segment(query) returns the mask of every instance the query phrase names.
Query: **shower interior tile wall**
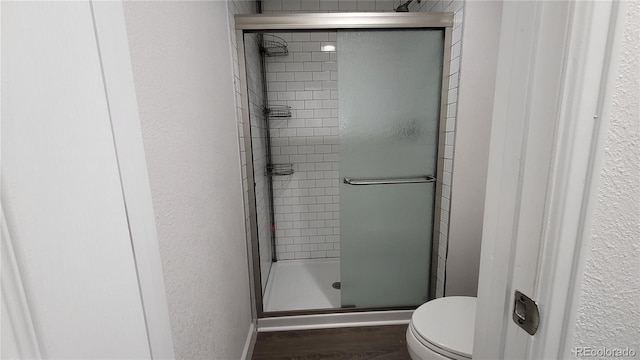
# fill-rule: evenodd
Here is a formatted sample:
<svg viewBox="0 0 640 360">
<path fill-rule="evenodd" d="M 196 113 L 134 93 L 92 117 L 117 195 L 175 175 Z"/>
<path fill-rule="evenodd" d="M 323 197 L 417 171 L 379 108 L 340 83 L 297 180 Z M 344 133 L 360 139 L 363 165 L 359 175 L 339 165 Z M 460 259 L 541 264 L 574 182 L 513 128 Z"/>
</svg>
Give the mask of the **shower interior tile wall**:
<svg viewBox="0 0 640 360">
<path fill-rule="evenodd" d="M 391 12 L 398 6 L 408 1 L 406 0 L 262 0 L 262 13 L 307 13 L 311 12 L 315 13 L 320 12 Z M 409 6 L 410 12 L 456 12 L 451 10 L 457 5 L 450 6 L 454 2 L 458 2 L 462 4 L 463 0 L 423 0 L 419 3 L 415 0 Z"/>
<path fill-rule="evenodd" d="M 338 154 L 338 130 L 337 55 L 335 51 L 320 51 L 324 45 L 336 45 L 336 32 L 323 32 L 299 33 L 276 33 L 288 43 L 289 55 L 267 58 L 266 74 L 269 106 L 280 105 L 291 106 L 291 118 L 274 118 L 270 119 L 272 160 L 274 164 L 293 164 L 294 174 L 286 176 L 273 176 L 276 229 L 276 243 L 277 255 L 279 260 L 340 257 Z"/>
<path fill-rule="evenodd" d="M 460 80 L 459 76 L 463 22 L 464 0 L 423 0 L 419 3 L 414 0 L 409 6 L 410 12 L 430 12 L 434 13 L 447 12 L 454 13 L 454 25 L 452 35 L 451 58 L 450 66 L 448 98 L 445 133 L 445 147 L 444 154 L 438 154 L 444 160 L 443 187 L 441 202 L 441 219 L 439 239 L 436 285 L 436 297 L 444 297 L 445 274 L 448 238 L 452 170 L 453 166 L 458 84 Z M 392 11 L 407 0 L 262 0 L 263 13 L 306 13 L 329 12 L 377 12 Z"/>
<path fill-rule="evenodd" d="M 445 132 L 445 141 L 444 154 L 439 154 L 444 160 L 442 197 L 441 202 L 441 219 L 439 239 L 438 258 L 436 282 L 436 297 L 444 297 L 446 258 L 447 252 L 450 211 L 451 187 L 453 166 L 457 109 L 458 91 L 460 76 L 460 62 L 463 25 L 463 1 L 453 0 L 455 1 L 426 1 L 415 11 L 432 12 L 454 12 L 454 24 L 452 34 L 451 57 L 448 84 L 449 85 Z"/>
<path fill-rule="evenodd" d="M 260 257 L 261 286 L 264 291 L 271 266 L 271 255 L 268 193 L 265 188 L 266 184 L 265 168 L 266 160 L 263 146 L 265 122 L 262 110 L 263 95 L 262 91 L 261 60 L 256 35 L 250 34 L 245 41 L 245 59 L 247 71 L 247 80 L 250 97 L 250 114 L 253 142 L 261 149 L 253 154 L 256 205 L 258 226 Z M 240 144 L 241 167 L 243 186 L 243 194 L 245 218 L 245 231 L 247 238 L 251 239 L 251 232 L 250 219 L 246 154 L 244 144 L 245 138 L 242 108 L 242 98 L 238 59 L 237 54 L 237 42 L 235 31 L 234 14 L 255 14 L 256 5 L 254 0 L 234 0 L 228 2 L 231 36 L 231 42 L 233 58 L 233 71 L 236 96 L 236 103 L 238 127 L 238 132 Z"/>
<path fill-rule="evenodd" d="M 258 229 L 258 242 L 260 258 L 261 284 L 264 292 L 272 262 L 270 212 L 271 212 L 268 188 L 269 177 L 267 175 L 267 166 L 266 141 L 268 123 L 263 111 L 264 101 L 262 78 L 261 57 L 257 34 L 246 34 L 245 39 L 245 59 L 247 71 L 247 80 L 249 95 L 249 105 L 253 162 L 254 190 L 256 202 L 256 218 Z"/>
</svg>

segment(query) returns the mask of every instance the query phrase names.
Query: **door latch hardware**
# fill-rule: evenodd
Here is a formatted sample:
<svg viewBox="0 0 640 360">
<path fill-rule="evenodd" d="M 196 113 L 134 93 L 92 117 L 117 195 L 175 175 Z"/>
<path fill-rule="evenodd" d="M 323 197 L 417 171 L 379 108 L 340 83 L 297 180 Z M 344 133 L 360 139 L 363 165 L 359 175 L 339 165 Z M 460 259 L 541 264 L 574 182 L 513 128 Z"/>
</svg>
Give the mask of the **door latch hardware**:
<svg viewBox="0 0 640 360">
<path fill-rule="evenodd" d="M 530 298 L 517 290 L 515 292 L 513 312 L 512 317 L 515 323 L 531 335 L 535 334 L 538 328 L 539 322 L 539 311 L 536 303 Z"/>
</svg>

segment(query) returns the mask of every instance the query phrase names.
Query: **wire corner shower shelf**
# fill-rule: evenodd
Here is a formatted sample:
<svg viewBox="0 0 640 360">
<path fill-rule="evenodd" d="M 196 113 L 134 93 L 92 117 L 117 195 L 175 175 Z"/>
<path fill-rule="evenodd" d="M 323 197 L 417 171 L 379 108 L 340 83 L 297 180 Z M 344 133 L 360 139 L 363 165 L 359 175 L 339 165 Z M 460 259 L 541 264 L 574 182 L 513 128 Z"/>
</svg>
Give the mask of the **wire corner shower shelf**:
<svg viewBox="0 0 640 360">
<path fill-rule="evenodd" d="M 283 105 L 273 105 L 271 106 L 265 107 L 263 111 L 268 118 L 290 118 L 292 115 L 291 110 L 291 106 Z"/>
<path fill-rule="evenodd" d="M 293 164 L 289 163 L 287 164 L 273 164 L 267 165 L 266 170 L 268 175 L 275 176 L 286 176 L 291 175 L 294 173 Z"/>
<path fill-rule="evenodd" d="M 260 47 L 265 56 L 271 57 L 282 56 L 286 56 L 289 54 L 288 45 L 287 41 L 278 36 L 270 34 L 263 34 L 261 42 Z"/>
</svg>

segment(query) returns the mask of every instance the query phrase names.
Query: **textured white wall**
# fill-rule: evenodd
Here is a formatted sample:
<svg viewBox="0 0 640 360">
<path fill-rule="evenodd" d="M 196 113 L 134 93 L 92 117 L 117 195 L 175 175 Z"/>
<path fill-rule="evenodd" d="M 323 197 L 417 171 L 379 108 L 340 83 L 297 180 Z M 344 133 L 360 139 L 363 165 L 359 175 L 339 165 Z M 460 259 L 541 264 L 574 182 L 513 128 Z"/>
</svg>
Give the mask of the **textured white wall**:
<svg viewBox="0 0 640 360">
<path fill-rule="evenodd" d="M 446 269 L 446 296 L 458 295 L 476 296 L 477 292 L 481 244 L 490 135 L 493 107 L 493 91 L 497 67 L 497 59 L 502 7 L 501 1 L 468 1 L 465 6 L 464 31 L 462 46 L 462 58 L 460 78 L 458 111 L 457 115 L 455 148 L 451 194 L 451 212 L 449 230 L 449 242 Z"/>
<path fill-rule="evenodd" d="M 176 356 L 180 359 L 240 359 L 251 320 L 251 316 L 241 181 L 240 159 L 234 93 L 232 53 L 227 1 L 204 2 L 125 2 L 125 12 L 144 143 L 156 218 Z"/>
<path fill-rule="evenodd" d="M 640 353 L 640 162 L 640 2 L 630 2 L 626 28 L 621 48 L 619 71 L 603 161 L 603 167 L 599 182 L 599 192 L 593 220 L 593 233 L 585 269 L 574 339 L 575 346 L 586 346 L 594 348 L 631 348 Z"/>
</svg>

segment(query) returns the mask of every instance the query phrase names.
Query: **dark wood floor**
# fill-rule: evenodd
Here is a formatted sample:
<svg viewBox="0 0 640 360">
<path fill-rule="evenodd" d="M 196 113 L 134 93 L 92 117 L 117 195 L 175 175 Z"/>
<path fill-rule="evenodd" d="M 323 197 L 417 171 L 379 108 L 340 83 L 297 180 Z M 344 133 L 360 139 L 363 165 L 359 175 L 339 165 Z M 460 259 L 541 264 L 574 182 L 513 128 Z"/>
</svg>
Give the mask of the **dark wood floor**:
<svg viewBox="0 0 640 360">
<path fill-rule="evenodd" d="M 407 351 L 405 335 L 407 325 L 393 325 L 391 326 L 378 326 L 328 329 L 258 333 L 252 359 L 257 360 L 290 359 L 337 359 L 390 360 L 411 360 Z"/>
</svg>

